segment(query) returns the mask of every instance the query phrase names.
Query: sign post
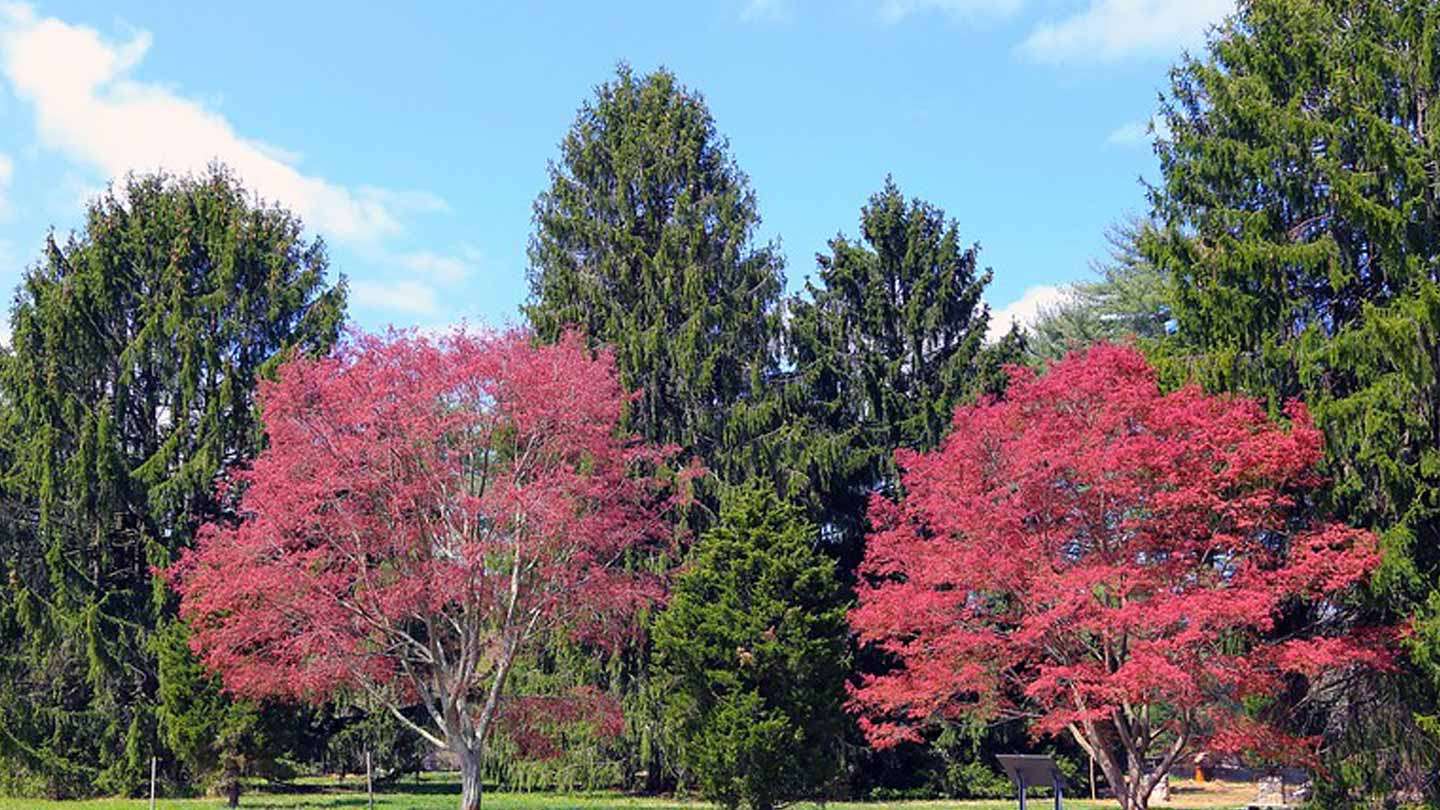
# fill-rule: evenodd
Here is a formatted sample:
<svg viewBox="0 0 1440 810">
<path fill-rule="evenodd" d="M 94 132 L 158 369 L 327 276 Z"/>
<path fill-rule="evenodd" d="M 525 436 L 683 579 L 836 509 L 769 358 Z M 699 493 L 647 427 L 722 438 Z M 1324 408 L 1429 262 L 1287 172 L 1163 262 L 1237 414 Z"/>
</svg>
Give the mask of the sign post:
<svg viewBox="0 0 1440 810">
<path fill-rule="evenodd" d="M 1056 764 L 1051 757 L 1043 755 L 1001 755 L 996 756 L 1003 769 L 1016 785 L 1020 810 L 1027 810 L 1027 802 L 1026 789 L 1031 786 L 1050 784 L 1053 789 L 1055 810 L 1063 810 L 1062 788 L 1063 777 Z"/>
</svg>

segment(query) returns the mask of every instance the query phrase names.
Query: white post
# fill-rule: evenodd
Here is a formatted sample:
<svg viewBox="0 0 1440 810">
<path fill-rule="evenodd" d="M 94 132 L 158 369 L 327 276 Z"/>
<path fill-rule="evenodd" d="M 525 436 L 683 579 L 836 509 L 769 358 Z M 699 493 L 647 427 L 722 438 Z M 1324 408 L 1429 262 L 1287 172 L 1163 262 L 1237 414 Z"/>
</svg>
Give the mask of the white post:
<svg viewBox="0 0 1440 810">
<path fill-rule="evenodd" d="M 149 806 L 150 810 L 155 810 L 156 804 L 156 778 L 157 758 L 152 756 L 150 775 L 150 785 Z"/>
<path fill-rule="evenodd" d="M 371 752 L 367 749 L 365 754 L 366 760 L 367 801 L 367 806 L 369 810 L 373 810 L 374 806 L 373 795 L 373 787 L 371 757 Z"/>
</svg>

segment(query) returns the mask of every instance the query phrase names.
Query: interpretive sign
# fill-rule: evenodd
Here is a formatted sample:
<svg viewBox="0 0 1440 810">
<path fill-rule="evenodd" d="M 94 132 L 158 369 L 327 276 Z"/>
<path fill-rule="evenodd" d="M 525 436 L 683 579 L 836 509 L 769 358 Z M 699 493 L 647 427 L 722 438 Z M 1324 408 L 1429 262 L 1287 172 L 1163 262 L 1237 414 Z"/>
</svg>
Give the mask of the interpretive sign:
<svg viewBox="0 0 1440 810">
<path fill-rule="evenodd" d="M 1044 755 L 1001 755 L 996 756 L 1003 769 L 1016 785 L 1020 810 L 1026 810 L 1027 804 L 1026 791 L 1028 787 L 1052 785 L 1054 794 L 1054 810 L 1062 810 L 1062 787 L 1063 777 L 1058 767 L 1051 757 Z"/>
</svg>

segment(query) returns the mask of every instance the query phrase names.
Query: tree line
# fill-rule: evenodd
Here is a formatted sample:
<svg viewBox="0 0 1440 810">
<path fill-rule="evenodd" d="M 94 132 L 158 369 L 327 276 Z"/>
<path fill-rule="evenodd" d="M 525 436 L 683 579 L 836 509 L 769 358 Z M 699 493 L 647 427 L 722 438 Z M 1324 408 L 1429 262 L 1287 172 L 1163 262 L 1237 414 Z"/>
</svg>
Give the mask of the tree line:
<svg viewBox="0 0 1440 810">
<path fill-rule="evenodd" d="M 293 639 L 282 612 L 240 633 L 216 619 L 270 580 L 228 576 L 260 561 L 195 553 L 244 538 L 268 507 L 304 493 L 282 484 L 303 465 L 298 412 L 324 416 L 349 441 L 359 391 L 437 398 L 485 419 L 469 425 L 394 412 L 391 434 L 441 436 L 396 479 L 356 466 L 341 487 L 350 505 L 406 496 L 405 510 L 450 515 L 433 475 L 463 447 L 497 476 L 515 475 L 530 418 L 553 427 L 532 434 L 554 465 L 513 480 L 563 494 L 573 533 L 527 525 L 558 584 L 606 573 L 591 617 L 544 611 L 536 642 L 508 656 L 494 738 L 457 736 L 489 754 L 467 761 L 467 801 L 483 784 L 697 791 L 723 804 L 762 807 L 805 796 L 984 796 L 1006 791 L 989 755 L 1041 746 L 1069 768 L 1094 755 L 1126 807 L 1146 806 L 1149 748 L 1178 753 L 1226 720 L 1208 745 L 1314 763 L 1326 807 L 1388 795 L 1433 796 L 1440 753 L 1440 504 L 1436 144 L 1427 105 L 1437 83 L 1438 12 L 1428 3 L 1252 0 L 1212 33 L 1205 53 L 1174 66 L 1156 118 L 1160 181 L 1146 187 L 1150 211 L 1112 232 L 1114 251 L 1056 312 L 987 344 L 989 270 L 946 212 L 886 181 L 861 210 L 857 234 L 831 239 L 799 293 L 789 294 L 777 246 L 757 243 L 758 201 L 701 97 L 665 69 L 639 76 L 624 65 L 581 106 L 534 208 L 525 335 L 440 341 L 344 335 L 345 279 L 331 280 L 324 244 L 283 208 L 255 200 L 229 172 L 131 177 L 91 202 L 79 233 L 49 239 L 17 290 L 0 381 L 4 588 L 0 597 L 0 791 L 53 796 L 136 793 L 158 755 L 169 791 L 218 787 L 237 797 L 241 778 L 356 768 L 357 751 L 375 752 L 386 775 L 414 770 L 445 702 L 396 686 L 359 642 L 340 671 L 255 667 L 253 649 Z M 1097 576 L 1105 553 L 1220 590 L 1245 579 L 1252 615 L 1199 594 L 1138 621 L 1113 592 L 1026 651 L 993 643 L 1060 610 L 1035 594 Z M 1125 624 L 1166 644 L 1122 654 L 1136 665 L 1095 678 L 1083 649 Z M 424 565 L 413 589 L 367 589 L 346 607 L 374 617 L 459 574 Z M 1129 453 L 1132 479 L 1065 477 L 1074 500 L 1045 503 L 1057 464 L 1072 471 Z M 1115 439 L 1115 425 L 1143 424 L 1189 454 L 1163 457 Z M 402 537 L 359 506 L 323 514 L 361 536 Z M 996 579 L 1007 560 L 1062 559 L 1066 576 Z M 1196 480 L 1195 453 L 1233 451 L 1235 480 Z M 472 489 L 467 514 L 523 514 L 498 487 Z M 1171 535 L 1127 528 L 1118 546 L 1088 540 L 1140 515 L 1167 515 Z M 988 530 L 1045 524 L 1074 542 L 1060 549 Z M 564 541 L 610 538 L 618 525 L 633 527 L 600 565 Z M 414 669 L 440 638 L 394 627 Z M 1242 495 L 1255 511 L 1207 523 L 1204 506 Z M 1204 614 L 1211 636 L 1173 644 L 1186 621 Z M 1009 472 L 981 481 L 958 473 L 990 462 Z M 1197 548 L 1204 538 L 1245 535 L 1220 551 Z M 942 633 L 920 619 L 928 609 L 951 619 Z M 955 518 L 958 497 L 991 508 Z M 974 596 L 984 593 L 996 609 L 973 617 Z M 1156 565 L 1160 551 L 1201 565 Z M 1161 714 L 1124 714 L 1141 697 Z M 561 374 L 586 388 L 546 389 Z M 1084 692 L 1084 710 L 1058 699 Z"/>
</svg>

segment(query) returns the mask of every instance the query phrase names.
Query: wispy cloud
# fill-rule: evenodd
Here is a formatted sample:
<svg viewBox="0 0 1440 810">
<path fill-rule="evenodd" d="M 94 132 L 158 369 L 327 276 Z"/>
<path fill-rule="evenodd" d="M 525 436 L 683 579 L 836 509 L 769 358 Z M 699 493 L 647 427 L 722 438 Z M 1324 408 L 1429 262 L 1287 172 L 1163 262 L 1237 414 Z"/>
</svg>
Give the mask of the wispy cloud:
<svg viewBox="0 0 1440 810">
<path fill-rule="evenodd" d="M 300 171 L 296 154 L 238 133 L 229 120 L 197 100 L 184 97 L 164 85 L 136 80 L 134 72 L 152 46 L 151 34 L 137 30 L 121 40 L 108 39 L 94 29 L 39 15 L 26 4 L 0 4 L 0 73 L 19 99 L 34 109 L 38 142 L 109 178 L 147 170 L 197 171 L 218 158 L 236 171 L 253 191 L 296 210 L 314 229 L 339 242 L 372 243 L 402 232 L 405 214 L 443 209 L 445 203 L 433 194 L 346 185 Z"/>
<path fill-rule="evenodd" d="M 10 187 L 13 177 L 13 160 L 6 154 L 0 152 L 0 221 L 6 219 L 10 211 L 9 195 Z"/>
<path fill-rule="evenodd" d="M 1070 293 L 1066 288 L 1053 285 L 1038 285 L 1027 288 L 1019 298 L 1003 307 L 992 310 L 986 338 L 990 342 L 999 341 L 1016 323 L 1023 329 L 1032 325 L 1046 312 L 1060 305 L 1069 297 Z"/>
<path fill-rule="evenodd" d="M 741 10 L 740 15 L 741 19 L 746 22 L 780 22 L 787 21 L 791 18 L 793 11 L 790 0 L 747 0 Z"/>
<path fill-rule="evenodd" d="M 1158 54 L 1168 55 L 1181 48 L 1195 47 L 1203 43 L 1205 32 L 1235 10 L 1235 0 L 1091 0 L 1087 8 L 1066 18 L 1036 26 L 1020 46 L 1021 52 L 1039 61 L 1056 63 L 1083 62 L 1111 62 L 1135 56 Z"/>
<path fill-rule="evenodd" d="M 471 263 L 463 259 L 430 251 L 419 251 L 400 255 L 397 260 L 402 267 L 425 278 L 440 282 L 453 283 L 462 281 L 470 275 L 473 268 Z"/>
<path fill-rule="evenodd" d="M 429 284 L 407 279 L 387 280 L 357 279 L 350 282 L 350 299 L 353 304 L 361 308 L 399 312 L 419 316 L 428 316 L 436 314 L 439 308 L 436 290 Z"/>
<path fill-rule="evenodd" d="M 965 19 L 1006 16 L 1019 10 L 1023 4 L 1023 0 L 882 0 L 879 4 L 879 12 L 881 19 L 887 22 L 895 23 L 913 15 L 929 12 L 938 12 L 954 18 Z"/>
<path fill-rule="evenodd" d="M 1171 133 L 1167 125 L 1163 119 L 1153 118 L 1146 121 L 1137 121 L 1125 123 L 1110 132 L 1106 138 L 1106 144 L 1129 147 L 1151 144 L 1156 140 L 1169 140 Z"/>
</svg>

